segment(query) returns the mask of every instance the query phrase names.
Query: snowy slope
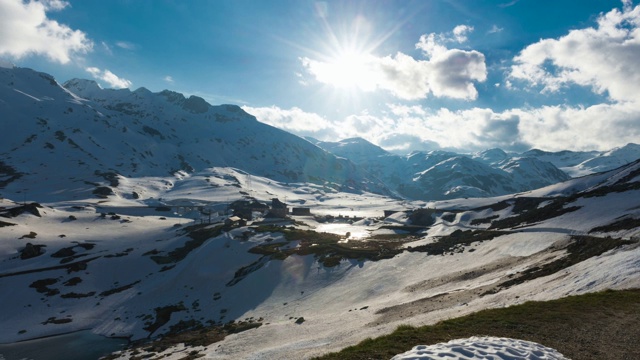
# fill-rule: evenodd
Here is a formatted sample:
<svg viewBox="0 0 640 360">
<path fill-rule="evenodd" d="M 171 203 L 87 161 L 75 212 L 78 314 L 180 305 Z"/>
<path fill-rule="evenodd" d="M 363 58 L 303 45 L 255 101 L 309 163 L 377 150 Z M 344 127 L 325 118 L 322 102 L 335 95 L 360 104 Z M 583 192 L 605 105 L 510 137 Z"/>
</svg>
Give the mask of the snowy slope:
<svg viewBox="0 0 640 360">
<path fill-rule="evenodd" d="M 233 335 L 209 347 L 167 349 L 168 359 L 179 358 L 194 350 L 213 359 L 242 358 L 253 359 L 266 358 L 301 359 L 340 348 L 394 329 L 398 324 L 424 324 L 486 308 L 506 306 L 533 299 L 542 300 L 610 288 L 640 287 L 637 244 L 625 245 L 581 261 L 566 269 L 514 285 L 502 285 L 519 274 L 565 256 L 576 235 L 589 235 L 596 241 L 608 237 L 630 239 L 640 236 L 639 226 L 614 226 L 622 219 L 640 219 L 640 162 L 607 173 L 585 177 L 516 196 L 478 199 L 485 205 L 461 210 L 461 204 L 482 205 L 474 199 L 436 203 L 435 224 L 419 233 L 396 256 L 386 260 L 343 259 L 338 266 L 326 266 L 313 255 L 293 255 L 281 260 L 247 252 L 254 246 L 288 242 L 280 232 L 258 232 L 250 225 L 216 233 L 214 224 L 189 230 L 190 220 L 175 214 L 112 196 L 105 204 L 94 200 L 46 204 L 38 210 L 40 216 L 25 212 L 0 219 L 10 225 L 0 226 L 0 287 L 13 289 L 11 297 L 0 297 L 0 306 L 5 310 L 0 317 L 0 342 L 8 342 L 90 328 L 97 334 L 143 338 L 169 332 L 172 326 L 189 322 L 206 323 L 259 319 L 263 326 Z M 303 229 L 371 234 L 387 231 L 385 225 L 406 223 L 409 217 L 396 215 L 388 221 L 376 221 L 384 209 L 411 209 L 420 203 L 401 203 L 375 194 L 355 195 L 311 184 L 289 185 L 253 176 L 251 192 L 262 200 L 274 195 L 310 207 L 316 214 L 357 214 L 365 217 L 362 221 L 328 224 L 311 217 L 297 218 L 298 222 L 288 224 Z M 213 205 L 241 198 L 237 185 L 248 192 L 248 178 L 240 171 L 228 168 L 195 173 L 167 189 L 158 184 L 155 195 L 167 201 L 210 201 Z M 455 247 L 443 256 L 419 250 L 458 230 L 483 231 L 489 227 L 506 232 L 493 238 Z M 203 242 L 179 259 L 166 258 L 199 237 Z M 43 253 L 29 259 L 20 259 L 28 243 L 42 246 Z M 159 314 L 156 309 L 172 310 L 169 320 L 155 328 Z M 21 205 L 4 199 L 1 214 Z M 295 248 L 298 244 L 293 240 L 286 247 Z M 506 226 L 499 221 L 515 220 Z"/>
<path fill-rule="evenodd" d="M 3 116 L 1 149 L 4 177 L 21 176 L 20 182 L 9 182 L 4 189 L 5 195 L 25 193 L 32 198 L 40 198 L 45 195 L 60 198 L 85 197 L 97 188 L 96 183 L 112 187 L 118 186 L 111 180 L 116 174 L 131 178 L 149 176 L 170 176 L 178 171 L 189 173 L 207 168 L 231 166 L 241 168 L 250 173 L 281 181 L 318 183 L 354 191 L 368 190 L 385 193 L 384 185 L 370 177 L 347 160 L 338 158 L 322 150 L 305 140 L 257 121 L 238 107 L 231 105 L 211 106 L 199 97 L 186 98 L 180 94 L 168 91 L 152 93 L 142 87 L 134 91 L 102 89 L 93 81 L 73 79 L 61 86 L 49 75 L 22 68 L 1 68 L 0 73 L 0 112 Z"/>
</svg>

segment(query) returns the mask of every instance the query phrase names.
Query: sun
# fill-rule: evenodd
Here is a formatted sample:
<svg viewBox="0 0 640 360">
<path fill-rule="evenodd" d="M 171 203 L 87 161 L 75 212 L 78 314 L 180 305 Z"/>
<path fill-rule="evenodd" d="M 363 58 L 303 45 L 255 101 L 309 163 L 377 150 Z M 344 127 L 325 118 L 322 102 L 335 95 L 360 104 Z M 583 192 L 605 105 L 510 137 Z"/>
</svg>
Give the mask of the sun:
<svg viewBox="0 0 640 360">
<path fill-rule="evenodd" d="M 337 88 L 353 90 L 358 89 L 366 91 L 374 90 L 376 86 L 376 66 L 378 66 L 375 57 L 367 52 L 353 49 L 344 49 L 335 52 L 321 61 L 313 60 L 307 58 L 303 62 L 310 72 L 314 74 L 317 80 L 323 83 L 328 84 Z"/>
<path fill-rule="evenodd" d="M 369 90 L 375 87 L 374 77 L 374 57 L 367 53 L 351 50 L 345 50 L 337 54 L 329 60 L 327 68 L 328 76 L 332 78 L 331 82 L 334 86 L 344 88 L 360 88 L 363 90 Z"/>
</svg>

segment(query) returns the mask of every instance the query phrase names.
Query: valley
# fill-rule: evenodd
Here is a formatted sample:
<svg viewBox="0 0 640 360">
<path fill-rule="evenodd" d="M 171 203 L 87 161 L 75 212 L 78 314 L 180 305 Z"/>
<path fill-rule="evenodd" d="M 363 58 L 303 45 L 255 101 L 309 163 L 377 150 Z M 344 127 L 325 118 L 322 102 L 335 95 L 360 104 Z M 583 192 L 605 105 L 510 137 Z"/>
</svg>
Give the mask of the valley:
<svg viewBox="0 0 640 360">
<path fill-rule="evenodd" d="M 0 343 L 7 344 L 79 332 L 127 341 L 130 347 L 109 355 L 109 359 L 161 358 L 254 359 L 303 359 L 326 354 L 390 332 L 401 326 L 422 326 L 482 311 L 597 292 L 640 288 L 640 149 L 634 144 L 604 152 L 542 152 L 509 153 L 496 149 L 479 153 L 417 152 L 404 156 L 391 154 L 359 138 L 333 143 L 301 138 L 262 123 L 235 105 L 211 106 L 201 98 L 165 91 L 101 89 L 95 82 L 75 79 L 61 85 L 49 75 L 24 68 L 0 68 L 0 112 L 15 123 L 0 144 L 0 290 Z"/>
</svg>

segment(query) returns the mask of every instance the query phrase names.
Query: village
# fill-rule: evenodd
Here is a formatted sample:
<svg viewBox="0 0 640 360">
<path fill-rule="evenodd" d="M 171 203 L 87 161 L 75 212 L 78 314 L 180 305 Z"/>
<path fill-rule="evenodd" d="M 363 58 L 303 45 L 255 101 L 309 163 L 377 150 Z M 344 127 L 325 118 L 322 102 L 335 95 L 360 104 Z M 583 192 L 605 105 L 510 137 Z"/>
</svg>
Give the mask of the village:
<svg viewBox="0 0 640 360">
<path fill-rule="evenodd" d="M 253 225 L 273 224 L 282 225 L 291 225 L 296 221 L 293 217 L 313 217 L 315 221 L 322 224 L 326 223 L 353 224 L 363 220 L 364 216 L 342 214 L 312 213 L 312 207 L 303 207 L 297 206 L 291 207 L 277 198 L 272 198 L 269 203 L 252 198 L 225 203 L 196 204 L 191 201 L 187 203 L 178 201 L 168 202 L 156 207 L 156 211 L 170 211 L 182 217 L 192 219 L 198 224 L 212 223 L 223 223 L 227 229 Z M 422 230 L 434 223 L 437 215 L 437 209 L 425 208 L 407 210 L 384 210 L 378 215 L 374 217 L 377 221 L 382 221 L 399 213 L 405 213 L 409 220 L 409 225 L 405 224 L 397 229 L 411 231 Z"/>
</svg>

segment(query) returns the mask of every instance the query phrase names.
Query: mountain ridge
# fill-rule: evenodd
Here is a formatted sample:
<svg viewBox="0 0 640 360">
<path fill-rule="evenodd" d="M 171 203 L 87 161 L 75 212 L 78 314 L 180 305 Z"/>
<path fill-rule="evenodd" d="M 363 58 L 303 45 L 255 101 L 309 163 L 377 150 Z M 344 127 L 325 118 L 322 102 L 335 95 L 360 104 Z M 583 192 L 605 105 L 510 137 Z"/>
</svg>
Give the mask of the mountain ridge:
<svg viewBox="0 0 640 360">
<path fill-rule="evenodd" d="M 186 98 L 180 94 L 168 91 L 153 93 L 142 87 L 134 91 L 125 90 L 102 89 L 90 80 L 69 80 L 63 88 L 51 76 L 28 69 L 0 69 L 0 98 L 7 100 L 0 103 L 0 112 L 7 115 L 6 124 L 11 124 L 11 130 L 4 133 L 6 139 L 0 147 L 0 152 L 5 158 L 5 165 L 22 174 L 22 181 L 31 179 L 32 184 L 44 178 L 57 178 L 52 187 L 70 186 L 70 179 L 77 191 L 86 192 L 94 189 L 82 184 L 102 181 L 96 172 L 112 172 L 127 176 L 169 176 L 178 171 L 191 172 L 217 166 L 242 168 L 250 173 L 288 182 L 311 182 L 358 191 L 388 192 L 384 185 L 356 167 L 348 160 L 338 158 L 303 139 L 260 122 L 236 105 L 211 106 L 201 98 L 193 96 Z M 21 191 L 8 183 L 4 192 L 16 192 Z M 28 163 L 30 158 L 41 158 L 40 166 Z"/>
</svg>

